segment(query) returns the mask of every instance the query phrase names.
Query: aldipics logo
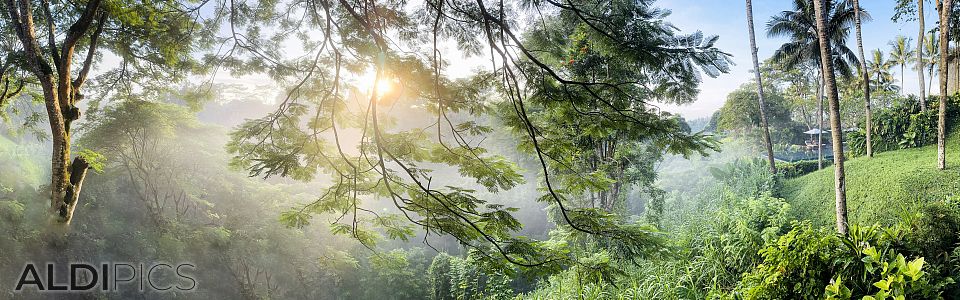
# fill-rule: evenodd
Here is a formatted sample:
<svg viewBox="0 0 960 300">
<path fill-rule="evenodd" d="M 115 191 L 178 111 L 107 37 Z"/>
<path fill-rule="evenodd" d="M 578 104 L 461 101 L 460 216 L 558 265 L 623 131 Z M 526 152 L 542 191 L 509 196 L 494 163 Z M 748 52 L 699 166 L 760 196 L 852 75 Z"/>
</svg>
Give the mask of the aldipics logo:
<svg viewBox="0 0 960 300">
<path fill-rule="evenodd" d="M 112 292 L 117 291 L 178 291 L 190 291 L 197 288 L 197 282 L 192 275 L 196 267 L 189 263 L 174 264 L 162 263 L 145 264 L 141 263 L 103 263 L 99 264 L 77 263 L 71 263 L 64 266 L 50 263 L 44 264 L 27 263 L 24 267 L 15 286 L 15 291 L 33 290 L 43 292 L 98 291 Z"/>
</svg>

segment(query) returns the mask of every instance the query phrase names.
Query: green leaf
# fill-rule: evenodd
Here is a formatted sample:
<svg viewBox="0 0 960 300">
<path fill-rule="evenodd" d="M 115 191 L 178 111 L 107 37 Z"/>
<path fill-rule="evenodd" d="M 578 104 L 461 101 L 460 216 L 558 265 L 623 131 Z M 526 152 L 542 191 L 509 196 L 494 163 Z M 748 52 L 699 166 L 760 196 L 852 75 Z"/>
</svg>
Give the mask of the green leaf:
<svg viewBox="0 0 960 300">
<path fill-rule="evenodd" d="M 915 281 L 923 275 L 922 269 L 924 262 L 924 258 L 920 257 L 908 263 L 904 272 L 908 276 L 911 278 L 911 281 Z"/>
</svg>

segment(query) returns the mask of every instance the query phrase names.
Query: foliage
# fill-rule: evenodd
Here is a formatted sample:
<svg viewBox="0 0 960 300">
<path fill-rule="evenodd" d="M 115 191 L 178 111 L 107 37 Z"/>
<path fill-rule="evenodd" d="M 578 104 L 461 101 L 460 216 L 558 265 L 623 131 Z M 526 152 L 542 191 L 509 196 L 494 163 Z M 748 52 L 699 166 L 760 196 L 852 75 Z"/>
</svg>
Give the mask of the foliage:
<svg viewBox="0 0 960 300">
<path fill-rule="evenodd" d="M 589 276 L 580 269 L 572 268 L 541 281 L 539 288 L 523 295 L 524 299 L 572 299 L 581 297 L 585 299 L 705 299 L 712 288 L 728 290 L 735 286 L 741 275 L 754 267 L 758 259 L 757 252 L 767 242 L 773 240 L 789 227 L 790 206 L 783 200 L 769 196 L 771 185 L 757 183 L 773 178 L 761 161 L 737 161 L 729 166 L 716 168 L 737 178 L 717 182 L 687 198 L 674 193 L 667 196 L 665 213 L 671 217 L 665 219 L 664 227 L 670 229 L 672 240 L 670 255 L 639 260 L 636 264 L 629 265 L 620 273 L 614 273 L 615 277 L 598 278 Z"/>
<path fill-rule="evenodd" d="M 755 83 L 742 85 L 728 95 L 726 101 L 719 111 L 717 117 L 717 130 L 732 131 L 750 133 L 760 127 L 760 120 L 758 100 Z M 790 143 L 802 136 L 797 129 L 797 124 L 791 119 L 792 111 L 791 105 L 776 87 L 769 86 L 764 88 L 766 108 L 766 115 L 774 143 Z"/>
<path fill-rule="evenodd" d="M 717 128 L 723 130 L 733 130 L 756 127 L 760 126 L 759 108 L 756 90 L 756 83 L 752 83 L 742 85 L 728 95 L 723 107 L 720 107 Z M 768 109 L 767 114 L 768 121 L 771 125 L 776 127 L 785 126 L 790 122 L 790 109 L 785 100 L 776 89 L 768 86 L 765 90 L 765 100 Z"/>
<path fill-rule="evenodd" d="M 514 292 L 511 286 L 513 279 L 500 271 L 493 270 L 479 266 L 477 261 L 469 257 L 463 258 L 451 256 L 441 252 L 433 260 L 429 268 L 428 274 L 432 293 L 429 298 L 437 300 L 484 299 L 496 300 L 512 298 Z"/>
<path fill-rule="evenodd" d="M 872 59 L 868 60 L 867 69 L 871 80 L 870 81 L 873 89 L 879 92 L 899 91 L 900 88 L 894 85 L 894 77 L 891 71 L 894 65 L 892 60 L 884 56 L 884 53 L 879 49 L 875 49 L 871 52 L 872 56 Z"/>
<path fill-rule="evenodd" d="M 772 194 L 776 195 L 780 189 L 780 178 L 770 173 L 766 162 L 759 158 L 739 160 L 720 166 L 709 168 L 710 175 L 722 182 L 737 195 L 743 197 L 754 197 L 766 194 Z"/>
<path fill-rule="evenodd" d="M 793 10 L 784 11 L 773 16 L 767 24 L 767 32 L 769 37 L 787 37 L 791 39 L 779 47 L 772 56 L 774 60 L 790 68 L 805 64 L 820 65 L 820 49 L 812 0 L 793 0 Z M 859 60 L 854 52 L 845 45 L 850 30 L 854 23 L 854 9 L 850 1 L 834 1 L 826 13 L 827 37 L 831 44 L 830 47 L 833 51 L 833 65 L 837 72 L 845 78 L 851 78 L 854 65 L 858 65 Z M 861 11 L 861 18 L 869 21 L 870 15 L 865 11 Z"/>
<path fill-rule="evenodd" d="M 348 215 L 330 227 L 337 233 L 356 238 L 371 249 L 384 236 L 402 241 L 413 237 L 416 228 L 431 236 L 452 236 L 494 266 L 520 265 L 550 269 L 576 261 L 562 249 L 545 248 L 543 243 L 518 234 L 522 225 L 515 216 L 517 209 L 495 201 L 497 196 L 525 182 L 518 164 L 481 141 L 507 129 L 517 134 L 512 141 L 535 162 L 543 188 L 536 200 L 553 205 L 561 225 L 603 239 L 635 244 L 650 241 L 650 232 L 618 215 L 619 188 L 636 184 L 649 190 L 655 176 L 653 165 L 662 153 L 690 155 L 704 153 L 715 146 L 708 136 L 690 131 L 680 119 L 647 104 L 652 102 L 687 103 L 694 100 L 702 75 L 716 76 L 729 70 L 730 56 L 716 48 L 717 37 L 696 32 L 685 35 L 663 20 L 668 12 L 654 7 L 652 1 L 614 1 L 596 5 L 546 3 L 447 3 L 419 6 L 403 1 L 376 3 L 378 13 L 363 18 L 354 3 L 341 1 L 325 7 L 300 7 L 297 1 L 270 2 L 255 11 L 229 11 L 234 31 L 245 32 L 258 44 L 267 45 L 218 63 L 239 72 L 268 72 L 280 82 L 291 82 L 276 112 L 244 123 L 234 130 L 228 149 L 234 156 L 231 164 L 259 177 L 281 176 L 303 181 L 329 177 L 313 202 L 291 208 L 280 220 L 294 227 L 308 225 L 316 215 Z M 435 42 L 450 39 L 469 57 L 485 54 L 480 49 L 515 49 L 491 52 L 495 67 L 458 80 L 447 77 Z M 291 62 L 269 58 L 285 56 L 279 42 L 288 34 L 302 37 L 304 56 Z M 373 72 L 376 84 L 393 85 L 393 92 L 384 93 L 367 88 L 350 79 Z M 520 29 L 512 20 L 525 13 L 537 14 L 542 22 Z M 606 194 L 599 205 L 585 205 L 589 193 Z M 382 202 L 393 207 L 383 213 L 369 208 Z M 619 250 L 642 249 L 656 245 L 624 245 Z M 407 50 L 432 39 L 434 46 Z M 308 18 L 283 11 L 304 11 Z M 470 178 L 473 183 L 450 179 L 460 177 Z M 265 19 L 278 25 L 265 28 Z"/>
<path fill-rule="evenodd" d="M 921 111 L 918 102 L 913 98 L 906 98 L 896 102 L 891 107 L 875 110 L 873 116 L 873 148 L 875 152 L 889 151 L 897 149 L 914 148 L 933 144 L 936 142 L 937 122 L 937 111 L 933 110 Z M 850 153 L 857 155 L 865 155 L 865 134 L 862 129 L 858 131 L 852 132 L 847 135 L 848 144 Z M 960 109 L 960 104 L 957 97 L 950 97 L 948 105 L 948 126 L 954 122 Z M 934 98 L 927 105 L 938 105 Z"/>
<path fill-rule="evenodd" d="M 827 229 L 815 229 L 807 222 L 794 224 L 790 232 L 782 236 L 773 244 L 760 251 L 763 260 L 755 270 L 746 275 L 735 291 L 728 296 L 746 299 L 820 299 L 824 297 L 831 299 L 879 299 L 928 296 L 929 282 L 923 275 L 924 258 L 920 257 L 907 261 L 904 256 L 896 251 L 894 243 L 902 237 L 897 229 L 882 229 L 878 226 L 864 227 L 854 227 L 848 236 L 838 236 Z"/>
<path fill-rule="evenodd" d="M 780 174 L 786 179 L 799 177 L 810 173 L 819 170 L 818 161 L 806 160 L 805 161 L 787 162 L 777 162 L 777 169 Z M 832 164 L 832 161 L 824 161 L 824 166 L 828 166 Z"/>
<path fill-rule="evenodd" d="M 368 259 L 370 272 L 361 280 L 362 284 L 371 287 L 363 290 L 360 298 L 369 299 L 424 299 L 428 297 L 429 288 L 425 277 L 416 273 L 427 268 L 422 265 L 418 266 L 412 264 L 426 264 L 426 259 L 423 252 L 412 252 L 397 249 L 386 252 L 372 254 Z"/>
</svg>

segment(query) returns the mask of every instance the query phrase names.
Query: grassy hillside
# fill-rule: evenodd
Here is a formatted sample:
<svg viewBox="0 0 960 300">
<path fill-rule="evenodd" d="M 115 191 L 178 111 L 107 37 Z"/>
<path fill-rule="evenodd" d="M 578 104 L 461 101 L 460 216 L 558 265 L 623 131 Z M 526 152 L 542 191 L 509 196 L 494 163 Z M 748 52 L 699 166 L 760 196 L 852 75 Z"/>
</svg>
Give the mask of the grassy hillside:
<svg viewBox="0 0 960 300">
<path fill-rule="evenodd" d="M 917 203 L 941 200 L 960 193 L 960 134 L 954 133 L 948 138 L 947 153 L 948 170 L 942 171 L 936 170 L 936 145 L 919 148 L 891 151 L 876 154 L 873 158 L 860 157 L 848 160 L 846 164 L 846 171 L 848 206 L 850 221 L 855 224 L 871 224 L 877 222 L 889 225 L 905 212 L 911 212 Z M 797 178 L 785 180 L 783 195 L 793 206 L 799 218 L 812 220 L 816 224 L 826 226 L 834 226 L 834 167 L 829 167 L 822 170 Z"/>
</svg>

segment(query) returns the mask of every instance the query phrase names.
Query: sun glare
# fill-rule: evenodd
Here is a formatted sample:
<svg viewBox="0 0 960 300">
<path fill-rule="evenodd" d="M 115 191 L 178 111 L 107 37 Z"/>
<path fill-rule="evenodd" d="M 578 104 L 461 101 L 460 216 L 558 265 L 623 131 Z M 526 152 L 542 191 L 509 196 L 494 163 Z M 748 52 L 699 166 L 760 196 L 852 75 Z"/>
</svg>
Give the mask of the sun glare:
<svg viewBox="0 0 960 300">
<path fill-rule="evenodd" d="M 376 73 L 372 71 L 368 71 L 359 77 L 356 85 L 359 91 L 369 95 L 372 92 L 376 92 L 376 97 L 382 97 L 389 94 L 394 91 L 396 87 L 399 83 L 397 79 L 383 74 L 380 78 L 377 78 Z"/>
</svg>

